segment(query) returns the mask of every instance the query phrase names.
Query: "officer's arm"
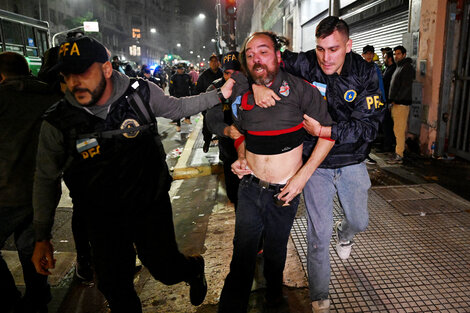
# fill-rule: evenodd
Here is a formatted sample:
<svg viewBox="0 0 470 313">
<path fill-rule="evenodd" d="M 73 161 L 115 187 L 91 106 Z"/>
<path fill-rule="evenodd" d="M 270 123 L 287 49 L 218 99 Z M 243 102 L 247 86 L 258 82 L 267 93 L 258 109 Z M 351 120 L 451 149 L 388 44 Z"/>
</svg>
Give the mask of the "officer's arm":
<svg viewBox="0 0 470 313">
<path fill-rule="evenodd" d="M 221 102 L 222 99 L 219 96 L 217 90 L 209 91 L 211 92 L 202 93 L 196 96 L 177 98 L 165 95 L 163 90 L 154 85 L 149 84 L 150 94 L 150 99 L 149 104 L 155 115 L 171 119 L 176 119 L 195 114 L 208 109 Z M 235 82 L 229 79 L 221 89 L 224 96 L 229 97 L 234 83 Z"/>
<path fill-rule="evenodd" d="M 63 146 L 63 136 L 61 132 L 46 121 L 44 121 L 41 127 L 39 138 L 35 177 L 34 176 L 33 196 L 34 218 L 33 224 L 36 236 L 36 240 L 50 240 L 51 234 L 56 208 L 60 199 L 61 191 L 60 183 L 62 172 L 66 159 L 66 155 Z"/>
<path fill-rule="evenodd" d="M 354 109 L 348 121 L 340 121 L 331 127 L 331 138 L 342 144 L 345 143 L 355 143 L 359 141 L 372 142 L 376 137 L 378 131 L 379 125 L 383 118 L 384 112 L 384 105 L 380 100 L 381 93 L 379 87 L 378 77 L 374 67 L 369 67 L 363 77 L 362 82 L 364 88 L 353 101 Z"/>
</svg>

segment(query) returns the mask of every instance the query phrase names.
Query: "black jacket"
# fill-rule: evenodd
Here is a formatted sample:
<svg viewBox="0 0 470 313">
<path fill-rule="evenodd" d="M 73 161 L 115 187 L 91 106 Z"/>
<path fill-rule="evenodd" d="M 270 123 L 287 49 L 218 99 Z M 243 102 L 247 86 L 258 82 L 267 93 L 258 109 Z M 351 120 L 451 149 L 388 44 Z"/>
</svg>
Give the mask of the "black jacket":
<svg viewBox="0 0 470 313">
<path fill-rule="evenodd" d="M 406 105 L 411 105 L 412 99 L 412 84 L 414 77 L 415 72 L 413 67 L 411 58 L 406 58 L 397 63 L 396 71 L 392 74 L 389 96 L 390 97 L 389 101 L 397 104 Z"/>
<path fill-rule="evenodd" d="M 58 94 L 52 93 L 47 84 L 39 81 L 31 76 L 27 77 L 19 77 L 12 79 L 6 79 L 0 86 L 0 122 L 2 126 L 0 133 L 0 206 L 14 206 L 31 205 L 32 201 L 33 178 L 35 169 L 39 133 L 43 112 L 61 98 Z"/>
<path fill-rule="evenodd" d="M 396 69 L 396 63 L 393 63 L 389 66 L 387 66 L 385 71 L 383 75 L 383 81 L 385 93 L 385 99 L 387 99 L 387 102 L 390 103 L 389 96 L 390 85 L 392 76 Z"/>
<path fill-rule="evenodd" d="M 315 49 L 306 52 L 296 53 L 285 51 L 282 58 L 285 69 L 290 73 L 302 77 L 315 86 L 326 96 L 329 113 L 336 124 L 332 125 L 331 138 L 336 141 L 334 146 L 320 167 L 325 168 L 336 168 L 361 163 L 368 154 L 368 146 L 376 137 L 380 123 L 383 118 L 384 106 L 379 100 L 381 95 L 377 74 L 374 65 L 363 60 L 361 56 L 352 52 L 347 54 L 340 74 L 325 75 L 318 64 Z M 309 135 L 304 143 L 304 157 L 309 157 L 316 143 L 317 138 Z"/>
<path fill-rule="evenodd" d="M 224 128 L 233 124 L 232 111 L 229 101 L 225 100 L 207 111 L 205 118 L 207 122 L 207 126 L 210 132 L 220 137 L 218 141 L 219 145 L 220 159 L 225 162 L 233 163 L 239 157 L 234 146 L 234 140 L 224 135 Z M 212 82 L 212 84 L 208 87 L 207 92 L 223 86 L 225 82 L 223 77 Z"/>
<path fill-rule="evenodd" d="M 189 96 L 191 95 L 192 85 L 191 77 L 187 74 L 186 73 L 180 74 L 177 73 L 172 76 L 170 80 L 169 88 L 169 92 L 171 96 L 178 97 L 184 97 Z"/>
<path fill-rule="evenodd" d="M 197 95 L 198 94 L 206 91 L 213 81 L 222 77 L 223 77 L 223 74 L 221 69 L 219 69 L 214 73 L 210 68 L 206 70 L 199 76 L 197 83 L 196 88 Z"/>
</svg>

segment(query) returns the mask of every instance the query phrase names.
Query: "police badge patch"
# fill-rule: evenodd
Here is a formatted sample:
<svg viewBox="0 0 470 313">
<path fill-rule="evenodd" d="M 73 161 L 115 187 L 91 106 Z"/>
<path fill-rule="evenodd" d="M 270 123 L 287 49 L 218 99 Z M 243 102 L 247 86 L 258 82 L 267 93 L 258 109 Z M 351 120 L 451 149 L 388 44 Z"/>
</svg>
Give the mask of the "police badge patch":
<svg viewBox="0 0 470 313">
<path fill-rule="evenodd" d="M 129 129 L 137 127 L 141 126 L 140 125 L 135 119 L 127 119 L 125 120 L 124 120 L 120 127 L 120 129 Z M 124 132 L 123 135 L 124 137 L 129 138 L 134 138 L 141 132 L 139 131 L 131 131 L 129 130 L 128 132 Z"/>
<path fill-rule="evenodd" d="M 290 92 L 290 88 L 287 82 L 284 80 L 283 82 L 282 80 L 281 88 L 280 86 L 279 93 L 282 95 L 286 97 L 288 96 Z"/>
</svg>

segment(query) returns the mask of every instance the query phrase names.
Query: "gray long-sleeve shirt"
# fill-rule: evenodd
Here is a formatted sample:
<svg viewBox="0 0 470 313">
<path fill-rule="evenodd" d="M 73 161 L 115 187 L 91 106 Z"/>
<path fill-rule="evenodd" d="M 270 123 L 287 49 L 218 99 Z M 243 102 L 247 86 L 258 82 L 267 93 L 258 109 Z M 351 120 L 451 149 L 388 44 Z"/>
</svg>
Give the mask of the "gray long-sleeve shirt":
<svg viewBox="0 0 470 313">
<path fill-rule="evenodd" d="M 36 235 L 36 240 L 50 239 L 56 208 L 60 198 L 60 181 L 64 169 L 69 158 L 65 150 L 64 140 L 62 132 L 46 121 L 43 121 L 40 132 L 33 192 L 34 222 L 34 227 Z M 208 92 L 192 97 L 176 98 L 165 95 L 161 88 L 149 82 L 150 96 L 149 105 L 156 117 L 163 117 L 171 119 L 176 119 L 195 114 L 211 107 L 220 102 L 217 91 Z M 108 113 L 110 105 L 120 98 L 126 92 L 130 81 L 128 77 L 114 70 L 111 78 L 113 86 L 112 94 L 107 102 L 103 105 L 85 108 L 78 103 L 70 92 L 66 92 L 65 97 L 71 104 L 84 110 L 100 118 L 105 119 Z"/>
</svg>

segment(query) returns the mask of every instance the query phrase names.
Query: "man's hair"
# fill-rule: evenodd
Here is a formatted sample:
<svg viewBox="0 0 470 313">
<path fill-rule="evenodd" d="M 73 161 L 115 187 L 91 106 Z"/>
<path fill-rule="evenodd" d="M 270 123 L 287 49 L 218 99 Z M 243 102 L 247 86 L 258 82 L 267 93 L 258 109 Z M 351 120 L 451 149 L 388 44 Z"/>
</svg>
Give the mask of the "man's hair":
<svg viewBox="0 0 470 313">
<path fill-rule="evenodd" d="M 342 34 L 349 38 L 349 27 L 345 21 L 334 16 L 330 16 L 324 19 L 317 25 L 315 33 L 316 38 L 318 38 L 322 39 L 329 36 L 335 31 L 337 31 Z"/>
<path fill-rule="evenodd" d="M 265 31 L 263 32 L 256 32 L 247 37 L 244 42 L 241 48 L 239 55 L 239 59 L 242 69 L 245 73 L 248 73 L 247 69 L 246 54 L 246 46 L 248 42 L 249 41 L 253 38 L 262 35 L 264 35 L 270 38 L 273 44 L 273 45 L 275 52 L 280 51 L 283 46 L 288 46 L 289 44 L 289 39 L 285 37 L 277 35 L 276 33 L 272 32 Z"/>
<path fill-rule="evenodd" d="M 0 73 L 6 76 L 20 76 L 29 75 L 30 72 L 28 64 L 24 56 L 20 54 L 13 52 L 4 52 L 0 54 Z"/>
<path fill-rule="evenodd" d="M 393 49 L 393 51 L 400 50 L 402 54 L 406 54 L 407 51 L 405 47 L 401 45 L 397 46 Z"/>
</svg>

